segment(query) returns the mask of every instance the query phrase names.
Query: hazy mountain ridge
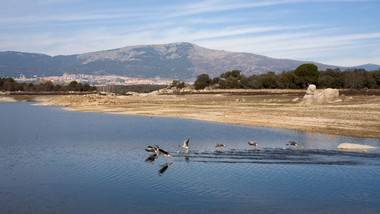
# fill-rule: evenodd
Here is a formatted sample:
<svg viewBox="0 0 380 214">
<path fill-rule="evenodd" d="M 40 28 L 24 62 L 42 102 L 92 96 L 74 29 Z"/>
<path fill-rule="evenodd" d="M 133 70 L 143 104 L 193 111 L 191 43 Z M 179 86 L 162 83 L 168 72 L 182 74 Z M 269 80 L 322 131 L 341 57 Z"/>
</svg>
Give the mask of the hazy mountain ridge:
<svg viewBox="0 0 380 214">
<path fill-rule="evenodd" d="M 372 70 L 378 70 L 380 69 L 380 65 L 372 64 L 362 64 L 364 65 L 360 65 L 351 67 L 351 68 L 356 69 L 364 69 L 369 71 Z"/>
<path fill-rule="evenodd" d="M 237 69 L 248 75 L 270 71 L 278 72 L 295 69 L 298 65 L 305 63 L 305 61 L 301 61 L 286 59 L 278 59 L 250 53 L 229 52 L 227 51 L 207 49 L 190 43 L 171 43 L 160 45 L 143 45 L 131 46 L 115 49 L 72 55 L 67 55 L 51 56 L 43 54 L 28 53 L 8 51 L 0 52 L 0 76 L 18 76 L 22 74 L 26 76 L 39 75 L 37 76 L 60 75 L 64 73 L 81 74 L 112 74 L 125 76 L 149 78 L 156 77 L 175 79 L 191 79 L 202 73 L 207 73 L 212 76 L 216 76 L 228 70 Z M 338 66 L 327 65 L 319 63 L 315 63 L 320 69 L 333 68 L 337 68 Z M 376 65 L 362 65 L 368 67 L 376 67 Z"/>
</svg>

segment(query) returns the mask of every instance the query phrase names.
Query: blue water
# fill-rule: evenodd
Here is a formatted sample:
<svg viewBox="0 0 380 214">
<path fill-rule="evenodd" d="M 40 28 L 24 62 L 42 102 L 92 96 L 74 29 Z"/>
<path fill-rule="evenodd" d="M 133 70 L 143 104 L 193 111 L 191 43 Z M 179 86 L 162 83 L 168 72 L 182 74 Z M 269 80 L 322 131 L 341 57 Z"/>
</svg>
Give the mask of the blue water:
<svg viewBox="0 0 380 214">
<path fill-rule="evenodd" d="M 67 112 L 59 108 L 34 106 L 29 103 L 0 104 L 0 213 L 264 213 L 380 213 L 380 151 L 376 150 L 366 153 L 341 152 L 336 150 L 337 145 L 344 142 L 361 143 L 380 147 L 380 139 L 367 139 L 306 133 L 281 129 L 251 128 L 210 123 L 197 121 L 135 116 L 124 116 L 94 113 Z M 151 162 L 145 159 L 149 156 L 144 150 L 145 146 L 150 144 L 157 144 L 172 153 L 172 158 L 160 157 Z M 186 154 L 177 147 L 187 137 L 191 137 L 190 152 Z M 257 149 L 248 148 L 247 141 L 255 138 L 259 145 Z M 288 148 L 285 144 L 290 140 L 295 140 L 301 145 L 296 148 Z M 226 144 L 226 148 L 216 151 L 214 146 L 218 143 Z"/>
</svg>

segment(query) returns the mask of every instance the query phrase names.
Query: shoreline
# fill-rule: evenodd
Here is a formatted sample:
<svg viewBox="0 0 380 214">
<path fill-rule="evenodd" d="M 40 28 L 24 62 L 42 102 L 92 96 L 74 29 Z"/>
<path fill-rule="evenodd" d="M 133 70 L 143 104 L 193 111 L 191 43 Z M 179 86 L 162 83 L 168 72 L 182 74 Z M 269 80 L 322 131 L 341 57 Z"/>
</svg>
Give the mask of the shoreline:
<svg viewBox="0 0 380 214">
<path fill-rule="evenodd" d="M 166 115 L 144 114 L 139 114 L 128 112 L 123 112 L 103 111 L 96 109 L 91 110 L 87 109 L 74 108 L 70 107 L 65 107 L 54 105 L 36 104 L 39 106 L 53 106 L 58 107 L 66 111 L 76 112 L 91 113 L 109 114 L 113 115 L 128 116 L 138 116 L 145 117 L 164 118 L 175 119 L 186 120 L 199 121 L 203 122 L 216 124 L 236 126 L 250 128 L 261 128 L 265 129 L 266 128 L 283 130 L 296 131 L 305 132 L 311 134 L 317 134 L 335 136 L 340 136 L 357 138 L 380 139 L 380 137 L 374 136 L 353 135 L 349 134 L 341 134 L 343 133 L 338 131 L 334 132 L 330 132 L 323 130 L 319 130 L 311 128 L 312 129 L 305 129 L 291 128 L 282 126 L 268 125 L 263 125 L 249 124 L 229 122 L 225 122 L 214 120 L 201 119 L 186 117 L 182 117 L 170 115 Z"/>
<path fill-rule="evenodd" d="M 347 97 L 341 103 L 313 106 L 305 106 L 291 100 L 300 96 L 298 93 L 283 94 L 279 93 L 263 95 L 238 95 L 217 93 L 219 94 L 175 95 L 160 95 L 122 96 L 79 95 L 59 96 L 38 96 L 33 99 L 40 105 L 50 105 L 59 106 L 69 111 L 92 112 L 106 113 L 124 115 L 137 115 L 197 120 L 250 127 L 279 128 L 306 132 L 367 138 L 380 138 L 380 96 L 361 96 Z"/>
</svg>

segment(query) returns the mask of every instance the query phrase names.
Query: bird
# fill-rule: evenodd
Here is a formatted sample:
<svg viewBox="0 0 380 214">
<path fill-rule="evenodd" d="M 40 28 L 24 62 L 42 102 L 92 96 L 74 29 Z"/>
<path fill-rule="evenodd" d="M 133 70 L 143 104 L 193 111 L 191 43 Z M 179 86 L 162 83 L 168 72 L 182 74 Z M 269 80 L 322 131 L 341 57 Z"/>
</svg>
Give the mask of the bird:
<svg viewBox="0 0 380 214">
<path fill-rule="evenodd" d="M 189 146 L 190 138 L 187 138 L 183 143 L 182 148 L 186 150 L 190 149 L 189 148 Z"/>
<path fill-rule="evenodd" d="M 298 146 L 298 143 L 294 141 L 287 141 L 289 142 L 285 145 L 292 146 Z"/>
<path fill-rule="evenodd" d="M 157 154 L 159 151 L 159 146 L 157 145 L 153 145 L 155 146 L 148 145 L 145 149 L 145 151 L 152 153 L 153 153 Z"/>
<path fill-rule="evenodd" d="M 223 144 L 216 144 L 216 146 L 214 147 L 219 148 L 224 148 L 226 146 Z"/>
<path fill-rule="evenodd" d="M 256 148 L 257 144 L 256 141 L 252 140 L 250 141 L 248 141 L 248 145 L 253 146 L 255 146 Z"/>
<path fill-rule="evenodd" d="M 160 148 L 156 148 L 158 149 L 158 154 L 163 155 L 167 157 L 171 157 L 170 153 Z"/>
</svg>

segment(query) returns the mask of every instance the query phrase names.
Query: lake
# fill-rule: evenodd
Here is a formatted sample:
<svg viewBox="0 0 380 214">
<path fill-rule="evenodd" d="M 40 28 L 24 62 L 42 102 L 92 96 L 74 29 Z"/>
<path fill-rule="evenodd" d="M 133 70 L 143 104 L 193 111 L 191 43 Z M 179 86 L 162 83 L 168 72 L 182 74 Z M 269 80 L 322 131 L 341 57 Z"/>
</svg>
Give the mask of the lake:
<svg viewBox="0 0 380 214">
<path fill-rule="evenodd" d="M 56 107 L 47 107 L 35 106 L 30 103 L 8 103 L 0 105 L 0 213 L 265 213 L 380 213 L 380 150 L 374 150 L 368 153 L 342 152 L 336 150 L 336 146 L 340 143 L 346 142 L 367 144 L 380 147 L 380 139 L 369 139 L 317 134 L 282 129 L 254 128 L 226 125 L 199 121 L 137 116 L 125 116 L 95 113 L 69 112 Z M 144 147 L 155 143 L 172 154 L 171 158 L 160 157 L 156 159 L 150 159 Z M 187 137 L 191 137 L 189 153 L 185 153 L 178 147 Z M 298 148 L 290 148 L 285 145 L 290 139 L 299 142 Z M 259 145 L 256 149 L 248 147 L 247 140 L 255 139 Z M 215 150 L 215 144 L 226 144 L 224 149 Z"/>
</svg>

